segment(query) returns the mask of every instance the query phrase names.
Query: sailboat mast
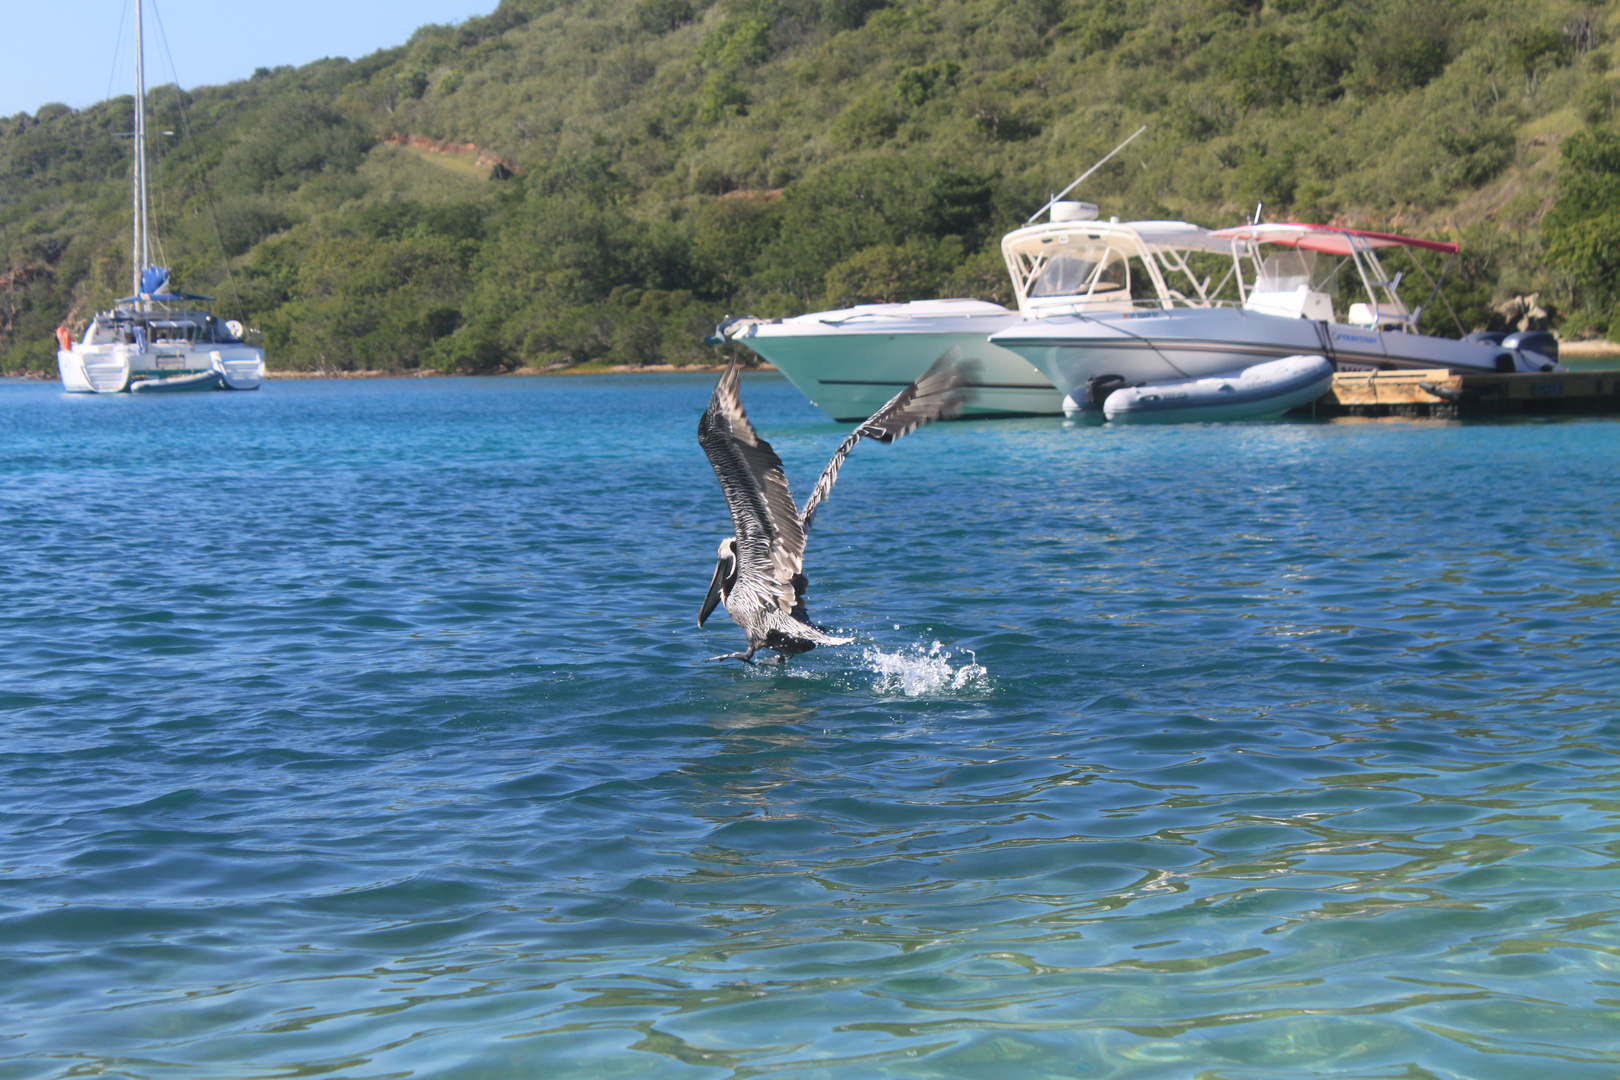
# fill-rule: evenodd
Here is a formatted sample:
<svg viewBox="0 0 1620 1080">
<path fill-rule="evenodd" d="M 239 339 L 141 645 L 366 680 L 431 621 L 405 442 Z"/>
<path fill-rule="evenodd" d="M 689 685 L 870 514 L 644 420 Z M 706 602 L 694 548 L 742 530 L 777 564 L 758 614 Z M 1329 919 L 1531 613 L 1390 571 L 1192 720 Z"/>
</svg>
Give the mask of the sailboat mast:
<svg viewBox="0 0 1620 1080">
<path fill-rule="evenodd" d="M 137 92 L 135 99 L 135 140 L 133 198 L 132 273 L 133 282 L 132 296 L 140 297 L 142 273 L 150 258 L 146 225 L 147 219 L 147 190 L 144 101 L 145 95 L 144 68 L 144 29 L 143 22 L 144 0 L 136 0 L 137 14 L 137 40 L 136 63 Z"/>
</svg>

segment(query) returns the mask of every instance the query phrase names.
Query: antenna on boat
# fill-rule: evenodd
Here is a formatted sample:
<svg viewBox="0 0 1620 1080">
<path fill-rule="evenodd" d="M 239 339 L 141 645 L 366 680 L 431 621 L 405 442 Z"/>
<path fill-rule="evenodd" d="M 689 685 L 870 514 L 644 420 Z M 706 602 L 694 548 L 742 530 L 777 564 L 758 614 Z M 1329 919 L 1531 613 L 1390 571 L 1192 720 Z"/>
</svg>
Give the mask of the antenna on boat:
<svg viewBox="0 0 1620 1080">
<path fill-rule="evenodd" d="M 1257 225 L 1261 223 L 1262 212 L 1263 208 L 1263 201 L 1257 203 L 1250 225 Z"/>
<path fill-rule="evenodd" d="M 1038 217 L 1101 167 L 1127 145 L 1147 129 L 1145 123 L 1134 133 L 1122 142 L 1069 185 L 1051 199 L 1026 220 L 1025 225 L 1033 223 Z"/>
</svg>

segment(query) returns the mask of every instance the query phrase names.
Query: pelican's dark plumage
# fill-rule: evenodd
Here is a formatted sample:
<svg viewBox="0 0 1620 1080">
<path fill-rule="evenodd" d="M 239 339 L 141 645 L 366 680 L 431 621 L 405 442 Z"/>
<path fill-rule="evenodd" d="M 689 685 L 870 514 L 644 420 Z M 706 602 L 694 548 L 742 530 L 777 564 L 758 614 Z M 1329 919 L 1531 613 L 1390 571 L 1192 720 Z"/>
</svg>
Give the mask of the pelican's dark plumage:
<svg viewBox="0 0 1620 1080">
<path fill-rule="evenodd" d="M 778 661 L 818 646 L 849 643 L 811 624 L 806 613 L 803 560 L 806 538 L 820 504 L 827 499 L 845 458 L 863 437 L 889 443 L 927 423 L 959 415 L 970 396 L 971 363 L 961 362 L 954 348 L 844 439 L 826 466 L 801 511 L 796 507 L 779 456 L 753 429 L 740 402 L 738 369 L 734 358 L 723 373 L 698 426 L 698 438 L 716 474 L 734 523 L 734 534 L 720 541 L 716 569 L 698 618 L 701 627 L 719 603 L 747 634 L 748 650 L 713 658 L 752 661 L 760 648 L 775 650 Z"/>
</svg>

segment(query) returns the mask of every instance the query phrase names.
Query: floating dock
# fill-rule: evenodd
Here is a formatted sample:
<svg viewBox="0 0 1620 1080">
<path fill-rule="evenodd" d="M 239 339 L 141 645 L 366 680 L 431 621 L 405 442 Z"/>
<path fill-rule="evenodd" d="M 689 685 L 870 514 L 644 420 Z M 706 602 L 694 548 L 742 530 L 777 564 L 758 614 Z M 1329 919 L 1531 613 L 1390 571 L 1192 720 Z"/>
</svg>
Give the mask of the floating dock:
<svg viewBox="0 0 1620 1080">
<path fill-rule="evenodd" d="M 1585 415 L 1620 415 L 1620 368 L 1539 373 L 1486 374 L 1459 374 L 1446 369 L 1337 373 L 1329 393 L 1293 415 L 1308 413 L 1318 418 L 1355 417 L 1373 418 L 1384 417 L 1463 419 L 1523 416 Z"/>
</svg>

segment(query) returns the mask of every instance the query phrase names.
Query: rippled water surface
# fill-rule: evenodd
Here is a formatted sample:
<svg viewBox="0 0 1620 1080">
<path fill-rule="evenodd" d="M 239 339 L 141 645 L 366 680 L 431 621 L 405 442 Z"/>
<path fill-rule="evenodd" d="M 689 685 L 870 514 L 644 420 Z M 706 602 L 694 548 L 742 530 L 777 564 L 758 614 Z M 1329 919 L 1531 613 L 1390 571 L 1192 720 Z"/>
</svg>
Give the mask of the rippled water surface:
<svg viewBox="0 0 1620 1080">
<path fill-rule="evenodd" d="M 70 399 L 46 384 L 0 384 L 0 1078 L 73 1077 L 1188 1077 L 1614 1077 L 1620 1066 L 1620 422 L 1271 424 L 1108 430 L 1029 420 L 938 425 L 890 447 L 859 446 L 810 539 L 811 615 L 859 640 L 769 669 L 705 662 L 743 640 L 722 614 L 700 632 L 694 621 L 728 518 L 693 432 L 714 376 L 276 383 L 255 394 Z M 743 398 L 803 494 L 842 434 L 778 377 L 747 376 Z"/>
</svg>

